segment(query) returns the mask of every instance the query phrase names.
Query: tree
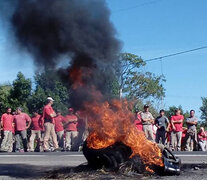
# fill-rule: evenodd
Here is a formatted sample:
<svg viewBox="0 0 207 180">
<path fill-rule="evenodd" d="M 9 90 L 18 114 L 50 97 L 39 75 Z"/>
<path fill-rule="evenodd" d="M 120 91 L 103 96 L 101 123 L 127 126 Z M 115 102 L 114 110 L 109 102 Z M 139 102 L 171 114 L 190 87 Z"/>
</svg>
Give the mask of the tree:
<svg viewBox="0 0 207 180">
<path fill-rule="evenodd" d="M 149 72 L 143 72 L 139 71 L 140 68 L 145 66 L 146 64 L 142 58 L 136 55 L 128 53 L 122 53 L 120 57 L 120 68 L 117 73 L 119 77 L 120 81 L 120 95 L 121 97 L 123 92 L 128 98 L 135 99 L 146 99 L 150 97 L 152 97 L 156 99 L 160 99 L 165 96 L 165 90 L 162 84 L 165 80 L 163 76 L 157 76 Z"/>
<path fill-rule="evenodd" d="M 205 126 L 207 126 L 207 98 L 203 97 L 201 98 L 202 102 L 202 106 L 200 107 L 201 113 L 201 118 L 203 121 L 201 124 Z"/>
<path fill-rule="evenodd" d="M 51 96 L 55 101 L 54 104 L 54 108 L 57 110 L 61 110 L 61 111 L 66 113 L 69 106 L 70 106 L 69 99 L 69 93 L 70 93 L 68 88 L 59 77 L 58 72 L 50 70 L 40 73 L 36 73 L 35 78 L 35 84 L 36 86 L 34 91 L 29 99 L 28 105 L 29 107 L 30 112 L 35 111 L 33 110 L 38 111 L 42 109 L 42 108 L 45 104 L 47 97 Z"/>
<path fill-rule="evenodd" d="M 26 79 L 24 75 L 20 72 L 17 74 L 17 78 L 13 81 L 12 87 L 10 91 L 9 102 L 12 108 L 15 109 L 20 106 L 21 107 L 25 110 L 24 111 L 28 112 L 27 101 L 29 97 L 31 94 L 32 86 L 31 79 Z"/>
<path fill-rule="evenodd" d="M 8 106 L 9 108 L 10 106 L 9 99 L 10 93 L 12 86 L 8 84 L 9 85 L 1 85 L 0 88 L 0 114 L 3 114 Z"/>
<path fill-rule="evenodd" d="M 46 95 L 44 90 L 40 87 L 37 87 L 36 89 L 29 98 L 28 101 L 28 108 L 30 113 L 34 112 L 35 111 L 40 113 L 41 112 L 47 98 L 47 95 Z"/>
</svg>

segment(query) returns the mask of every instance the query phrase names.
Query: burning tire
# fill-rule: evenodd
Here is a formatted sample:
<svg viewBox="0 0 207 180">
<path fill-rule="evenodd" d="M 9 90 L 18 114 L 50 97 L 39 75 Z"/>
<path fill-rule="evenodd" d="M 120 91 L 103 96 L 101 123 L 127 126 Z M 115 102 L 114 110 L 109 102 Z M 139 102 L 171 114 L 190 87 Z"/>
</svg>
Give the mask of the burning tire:
<svg viewBox="0 0 207 180">
<path fill-rule="evenodd" d="M 116 143 L 112 146 L 102 149 L 94 149 L 88 148 L 87 143 L 86 141 L 83 146 L 83 153 L 87 160 L 90 166 L 94 167 L 95 168 L 100 168 L 104 167 L 107 170 L 111 170 L 116 171 L 119 169 L 120 165 L 121 164 L 127 161 L 129 161 L 129 158 L 132 153 L 131 148 L 128 147 L 121 143 Z"/>
<path fill-rule="evenodd" d="M 100 149 L 94 149 L 90 148 L 87 146 L 87 142 L 85 142 L 83 148 L 83 153 L 87 160 L 89 165 L 96 169 L 98 169 L 104 167 L 105 170 L 114 171 L 125 171 L 125 169 L 130 169 L 130 171 L 134 171 L 138 173 L 144 173 L 146 168 L 146 167 L 142 160 L 139 156 L 135 156 L 132 158 L 130 158 L 132 152 L 131 148 L 127 146 L 120 142 L 106 148 Z M 163 167 L 158 166 L 154 166 L 150 167 L 156 174 L 161 175 L 180 175 L 180 171 L 181 163 L 180 159 L 175 157 L 167 148 L 164 148 L 162 152 L 162 156 L 164 165 Z"/>
</svg>

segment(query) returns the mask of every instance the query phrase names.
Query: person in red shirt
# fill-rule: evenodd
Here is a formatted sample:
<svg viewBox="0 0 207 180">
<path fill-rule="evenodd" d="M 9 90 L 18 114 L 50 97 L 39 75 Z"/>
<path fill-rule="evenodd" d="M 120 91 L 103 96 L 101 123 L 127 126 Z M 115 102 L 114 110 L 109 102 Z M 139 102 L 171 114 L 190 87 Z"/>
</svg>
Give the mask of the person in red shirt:
<svg viewBox="0 0 207 180">
<path fill-rule="evenodd" d="M 29 144 L 29 150 L 30 152 L 34 152 L 34 141 L 36 137 L 38 141 L 38 146 L 40 145 L 41 137 L 42 125 L 41 118 L 41 114 L 40 116 L 37 112 L 33 112 L 33 117 L 31 118 L 32 124 L 31 134 Z M 39 147 L 38 149 L 40 149 Z"/>
<path fill-rule="evenodd" d="M 27 152 L 27 129 L 30 127 L 31 123 L 31 119 L 28 114 L 22 112 L 22 110 L 19 106 L 17 109 L 17 113 L 15 116 L 14 114 L 15 131 L 16 147 L 16 151 L 20 151 L 21 149 L 21 138 L 23 142 L 24 152 Z M 27 124 L 28 121 L 28 126 Z"/>
<path fill-rule="evenodd" d="M 78 131 L 77 126 L 78 128 L 78 117 L 74 114 L 74 110 L 73 108 L 69 108 L 69 114 L 65 117 L 64 126 L 66 129 L 66 143 L 65 141 L 66 147 L 66 151 L 71 151 L 78 150 L 79 145 L 78 142 L 78 133 L 79 135 Z"/>
<path fill-rule="evenodd" d="M 175 150 L 180 151 L 181 149 L 182 132 L 183 126 L 184 117 L 185 116 L 181 115 L 181 111 L 178 109 L 176 109 L 175 114 L 175 115 L 171 117 L 171 124 L 172 128 L 171 137 L 170 148 L 173 152 Z"/>
<path fill-rule="evenodd" d="M 57 113 L 57 115 L 54 119 L 55 125 L 55 130 L 57 134 L 57 138 L 59 147 L 63 150 L 64 150 L 64 129 L 63 124 L 64 118 L 59 110 Z"/>
<path fill-rule="evenodd" d="M 1 151 L 4 152 L 10 152 L 13 146 L 13 136 L 12 132 L 14 124 L 13 125 L 14 118 L 12 114 L 10 113 L 12 112 L 11 108 L 7 108 L 7 112 L 2 115 L 1 120 L 1 128 L 2 126 L 4 136 L 3 139 L 1 146 Z"/>
<path fill-rule="evenodd" d="M 202 151 L 206 151 L 207 149 L 207 142 L 206 144 L 207 138 L 207 134 L 204 129 L 204 127 L 200 127 L 200 130 L 198 134 L 198 142 L 200 147 Z"/>
<path fill-rule="evenodd" d="M 136 109 L 135 116 L 134 124 L 139 131 L 143 131 L 143 128 L 141 116 L 141 111 L 137 110 Z"/>
<path fill-rule="evenodd" d="M 56 118 L 56 114 L 52 107 L 54 100 L 50 97 L 48 97 L 47 100 L 48 104 L 44 106 L 43 111 L 42 123 L 44 124 L 45 130 L 43 144 L 44 148 L 44 152 L 50 152 L 49 147 L 49 142 L 50 136 L 51 136 L 54 147 L 55 148 L 54 151 L 59 151 L 59 148 L 57 140 L 57 136 L 55 132 L 54 119 L 55 116 Z"/>
</svg>

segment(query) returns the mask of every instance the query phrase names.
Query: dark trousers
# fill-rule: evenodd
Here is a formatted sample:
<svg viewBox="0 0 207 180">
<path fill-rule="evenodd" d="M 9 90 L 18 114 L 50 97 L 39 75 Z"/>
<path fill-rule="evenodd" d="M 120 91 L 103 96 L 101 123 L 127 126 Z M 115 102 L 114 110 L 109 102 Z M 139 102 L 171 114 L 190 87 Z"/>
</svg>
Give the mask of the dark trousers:
<svg viewBox="0 0 207 180">
<path fill-rule="evenodd" d="M 164 130 L 157 130 L 156 137 L 156 141 L 155 139 L 156 143 L 160 143 L 160 138 L 163 145 L 165 144 L 166 136 L 166 131 Z"/>
</svg>

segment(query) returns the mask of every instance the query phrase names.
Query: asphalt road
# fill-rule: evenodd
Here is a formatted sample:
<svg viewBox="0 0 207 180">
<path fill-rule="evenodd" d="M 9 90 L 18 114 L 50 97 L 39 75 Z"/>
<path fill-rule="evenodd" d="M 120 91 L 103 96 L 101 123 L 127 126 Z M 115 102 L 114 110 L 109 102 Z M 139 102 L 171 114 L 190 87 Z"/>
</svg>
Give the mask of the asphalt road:
<svg viewBox="0 0 207 180">
<path fill-rule="evenodd" d="M 0 156 L 0 179 L 2 179 L 17 178 L 23 179 L 24 178 L 32 178 L 30 177 L 37 178 L 44 177 L 45 173 L 49 171 L 65 167 L 74 167 L 87 162 L 86 161 L 86 160 L 82 153 L 74 152 L 59 152 L 57 153 L 1 153 Z M 176 152 L 175 155 L 181 158 L 182 164 L 189 165 L 189 168 L 192 164 L 194 165 L 207 164 L 207 152 Z"/>
</svg>

